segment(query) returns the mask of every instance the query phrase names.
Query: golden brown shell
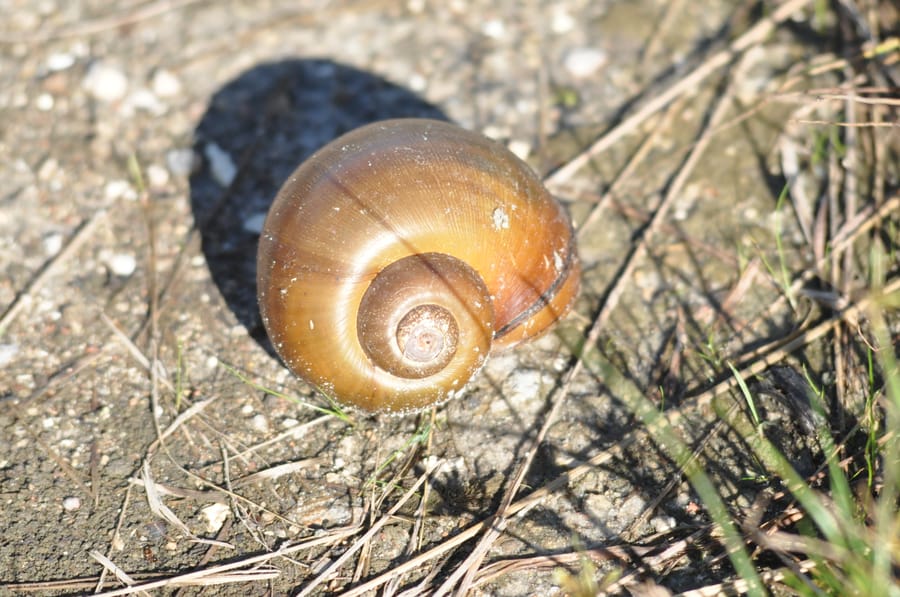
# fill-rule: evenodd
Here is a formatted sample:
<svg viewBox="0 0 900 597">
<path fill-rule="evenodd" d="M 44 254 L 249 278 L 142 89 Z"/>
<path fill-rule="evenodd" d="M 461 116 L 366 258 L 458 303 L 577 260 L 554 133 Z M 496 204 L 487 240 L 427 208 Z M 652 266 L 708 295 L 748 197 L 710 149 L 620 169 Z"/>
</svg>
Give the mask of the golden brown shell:
<svg viewBox="0 0 900 597">
<path fill-rule="evenodd" d="M 258 295 L 263 321 L 275 349 L 290 369 L 340 402 L 374 412 L 404 412 L 443 402 L 459 393 L 484 362 L 490 350 L 510 346 L 541 333 L 566 312 L 577 294 L 579 273 L 569 218 L 529 167 L 502 146 L 475 133 L 438 121 L 406 119 L 378 122 L 353 131 L 333 141 L 302 164 L 285 183 L 271 207 L 261 236 L 258 257 Z M 452 315 L 450 324 L 445 315 L 425 309 L 406 317 L 418 305 L 436 305 Z M 439 367 L 426 363 L 433 357 L 447 362 Z"/>
</svg>

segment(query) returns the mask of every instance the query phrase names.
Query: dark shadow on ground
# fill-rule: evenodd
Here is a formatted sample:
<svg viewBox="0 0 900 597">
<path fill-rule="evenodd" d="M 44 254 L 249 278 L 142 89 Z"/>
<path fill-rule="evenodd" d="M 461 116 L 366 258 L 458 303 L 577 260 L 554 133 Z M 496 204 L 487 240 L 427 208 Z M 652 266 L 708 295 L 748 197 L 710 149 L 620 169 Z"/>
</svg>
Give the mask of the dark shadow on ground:
<svg viewBox="0 0 900 597">
<path fill-rule="evenodd" d="M 347 131 L 377 120 L 406 117 L 425 117 L 447 120 L 442 112 L 409 91 L 372 74 L 327 60 L 287 60 L 255 66 L 227 84 L 212 97 L 208 108 L 195 131 L 195 151 L 201 163 L 190 179 L 192 211 L 202 238 L 202 248 L 214 281 L 230 309 L 251 334 L 271 352 L 258 313 L 256 298 L 256 253 L 259 230 L 265 213 L 281 185 L 297 165 L 319 148 Z M 216 153 L 216 147 L 230 157 L 236 167 L 236 174 L 230 184 L 224 184 L 214 176 L 212 153 Z"/>
</svg>

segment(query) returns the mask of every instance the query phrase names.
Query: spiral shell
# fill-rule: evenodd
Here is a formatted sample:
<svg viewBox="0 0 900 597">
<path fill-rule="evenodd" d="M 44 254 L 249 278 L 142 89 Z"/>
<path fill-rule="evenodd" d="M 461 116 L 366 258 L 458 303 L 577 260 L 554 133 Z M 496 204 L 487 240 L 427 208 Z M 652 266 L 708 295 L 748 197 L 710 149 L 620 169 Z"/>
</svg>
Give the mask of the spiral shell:
<svg viewBox="0 0 900 597">
<path fill-rule="evenodd" d="M 298 167 L 283 186 L 270 209 L 260 240 L 258 259 L 258 296 L 263 321 L 275 349 L 291 370 L 342 403 L 373 412 L 408 412 L 441 402 L 458 395 L 484 363 L 490 351 L 508 347 L 544 332 L 569 309 L 578 291 L 579 268 L 569 219 L 562 208 L 547 192 L 531 169 L 504 147 L 477 134 L 444 122 L 414 119 L 382 121 L 357 129 L 331 142 Z"/>
</svg>

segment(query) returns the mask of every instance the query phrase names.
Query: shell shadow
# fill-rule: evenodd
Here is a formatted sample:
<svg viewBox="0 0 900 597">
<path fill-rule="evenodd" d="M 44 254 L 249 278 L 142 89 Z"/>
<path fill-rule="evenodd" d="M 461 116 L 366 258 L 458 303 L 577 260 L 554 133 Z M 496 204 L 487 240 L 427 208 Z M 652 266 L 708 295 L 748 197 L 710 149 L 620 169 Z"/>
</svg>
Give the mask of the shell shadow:
<svg viewBox="0 0 900 597">
<path fill-rule="evenodd" d="M 368 123 L 389 118 L 420 117 L 448 120 L 442 112 L 410 91 L 372 74 L 328 60 L 312 59 L 292 59 L 255 66 L 225 85 L 211 98 L 208 108 L 195 130 L 194 143 L 195 153 L 203 158 L 190 177 L 191 204 L 194 218 L 202 239 L 202 249 L 214 282 L 239 322 L 272 354 L 258 311 L 256 296 L 256 255 L 259 232 L 264 216 L 282 183 L 299 164 L 316 150 L 343 133 Z M 234 164 L 233 179 L 227 170 L 229 161 Z"/>
</svg>

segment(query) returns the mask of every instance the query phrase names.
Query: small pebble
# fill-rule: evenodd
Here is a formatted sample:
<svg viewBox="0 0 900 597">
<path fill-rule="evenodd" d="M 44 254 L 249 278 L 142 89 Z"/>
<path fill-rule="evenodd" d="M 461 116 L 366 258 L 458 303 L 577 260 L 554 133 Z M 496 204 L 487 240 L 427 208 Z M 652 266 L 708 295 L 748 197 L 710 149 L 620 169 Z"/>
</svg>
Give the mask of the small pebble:
<svg viewBox="0 0 900 597">
<path fill-rule="evenodd" d="M 137 198 L 137 193 L 127 181 L 119 179 L 108 181 L 104 188 L 104 195 L 105 199 L 112 201 L 120 198 L 132 200 Z"/>
<path fill-rule="evenodd" d="M 9 363 L 19 352 L 19 345 L 14 343 L 8 343 L 4 344 L 0 344 L 0 367 L 2 367 Z"/>
<path fill-rule="evenodd" d="M 66 70 L 75 64 L 75 56 L 70 53 L 53 53 L 48 56 L 46 63 L 46 69 L 52 72 Z"/>
<path fill-rule="evenodd" d="M 112 102 L 120 100 L 125 96 L 128 86 L 128 81 L 126 77 L 119 69 L 101 62 L 95 62 L 91 66 L 81 84 L 93 98 L 106 102 Z"/>
<path fill-rule="evenodd" d="M 150 164 L 146 170 L 146 174 L 148 183 L 151 188 L 159 189 L 165 187 L 168 183 L 170 179 L 169 171 L 163 166 L 156 164 Z"/>
<path fill-rule="evenodd" d="M 482 28 L 483 34 L 492 39 L 499 39 L 503 38 L 506 32 L 506 27 L 504 21 L 497 19 L 490 19 L 485 22 Z"/>
<path fill-rule="evenodd" d="M 148 89 L 142 88 L 136 90 L 127 97 L 127 107 L 134 110 L 141 110 L 154 115 L 159 116 L 165 114 L 167 110 L 167 106 L 152 92 Z"/>
<path fill-rule="evenodd" d="M 78 497 L 65 497 L 62 503 L 63 508 L 67 511 L 73 511 L 78 510 L 81 506 L 81 499 Z"/>
<path fill-rule="evenodd" d="M 133 274 L 136 268 L 136 259 L 133 254 L 125 253 L 117 253 L 109 256 L 106 260 L 106 264 L 114 275 L 122 277 L 127 277 Z"/>
<path fill-rule="evenodd" d="M 43 181 L 51 180 L 53 178 L 57 176 L 61 173 L 58 162 L 53 158 L 49 158 L 41 164 L 38 170 L 38 178 Z"/>
<path fill-rule="evenodd" d="M 168 151 L 166 155 L 166 166 L 173 175 L 179 177 L 185 177 L 189 175 L 193 172 L 195 164 L 195 155 L 193 150 L 189 148 L 182 148 Z"/>
<path fill-rule="evenodd" d="M 53 96 L 48 93 L 41 93 L 35 100 L 35 106 L 38 110 L 43 111 L 48 111 L 52 110 L 55 102 Z"/>
<path fill-rule="evenodd" d="M 670 516 L 656 516 L 649 521 L 651 525 L 657 533 L 662 533 L 672 531 L 676 526 L 676 520 Z"/>
<path fill-rule="evenodd" d="M 264 224 L 266 216 L 266 212 L 261 212 L 250 215 L 243 221 L 243 229 L 248 232 L 254 234 L 260 234 Z"/>
<path fill-rule="evenodd" d="M 573 77 L 580 78 L 588 77 L 595 74 L 607 61 L 607 55 L 604 51 L 594 48 L 577 48 L 570 51 L 564 58 L 564 67 Z"/>
<path fill-rule="evenodd" d="M 53 232 L 44 236 L 42 242 L 45 255 L 49 257 L 55 256 L 61 250 L 63 242 L 63 235 L 58 232 Z"/>
<path fill-rule="evenodd" d="M 207 520 L 206 529 L 208 533 L 213 534 L 219 531 L 229 515 L 229 508 L 226 504 L 214 503 L 200 509 L 200 513 Z"/>
<path fill-rule="evenodd" d="M 223 150 L 215 143 L 208 143 L 204 148 L 204 153 L 209 163 L 211 172 L 214 179 L 221 187 L 228 187 L 233 181 L 237 172 L 237 168 L 229 154 Z"/>
<path fill-rule="evenodd" d="M 163 98 L 174 97 L 181 93 L 181 85 L 180 81 L 174 74 L 167 70 L 162 69 L 156 71 L 151 82 L 151 88 L 156 95 Z"/>
<path fill-rule="evenodd" d="M 535 370 L 524 370 L 515 373 L 503 383 L 503 389 L 506 402 L 515 403 L 532 399 L 540 395 L 542 376 L 542 372 Z"/>
<path fill-rule="evenodd" d="M 576 26 L 576 21 L 570 13 L 560 7 L 556 7 L 552 15 L 550 25 L 551 29 L 554 33 L 561 34 L 571 31 Z"/>
<path fill-rule="evenodd" d="M 646 501 L 641 497 L 637 495 L 631 495 L 618 505 L 617 511 L 617 515 L 620 520 L 624 522 L 629 523 L 638 517 L 644 509 L 646 505 Z"/>
<path fill-rule="evenodd" d="M 261 414 L 256 414 L 251 420 L 251 425 L 255 431 L 261 434 L 267 434 L 269 430 L 268 418 Z"/>
<path fill-rule="evenodd" d="M 519 139 L 512 139 L 507 144 L 510 151 L 515 155 L 524 161 L 530 155 L 532 147 L 530 141 Z"/>
</svg>

